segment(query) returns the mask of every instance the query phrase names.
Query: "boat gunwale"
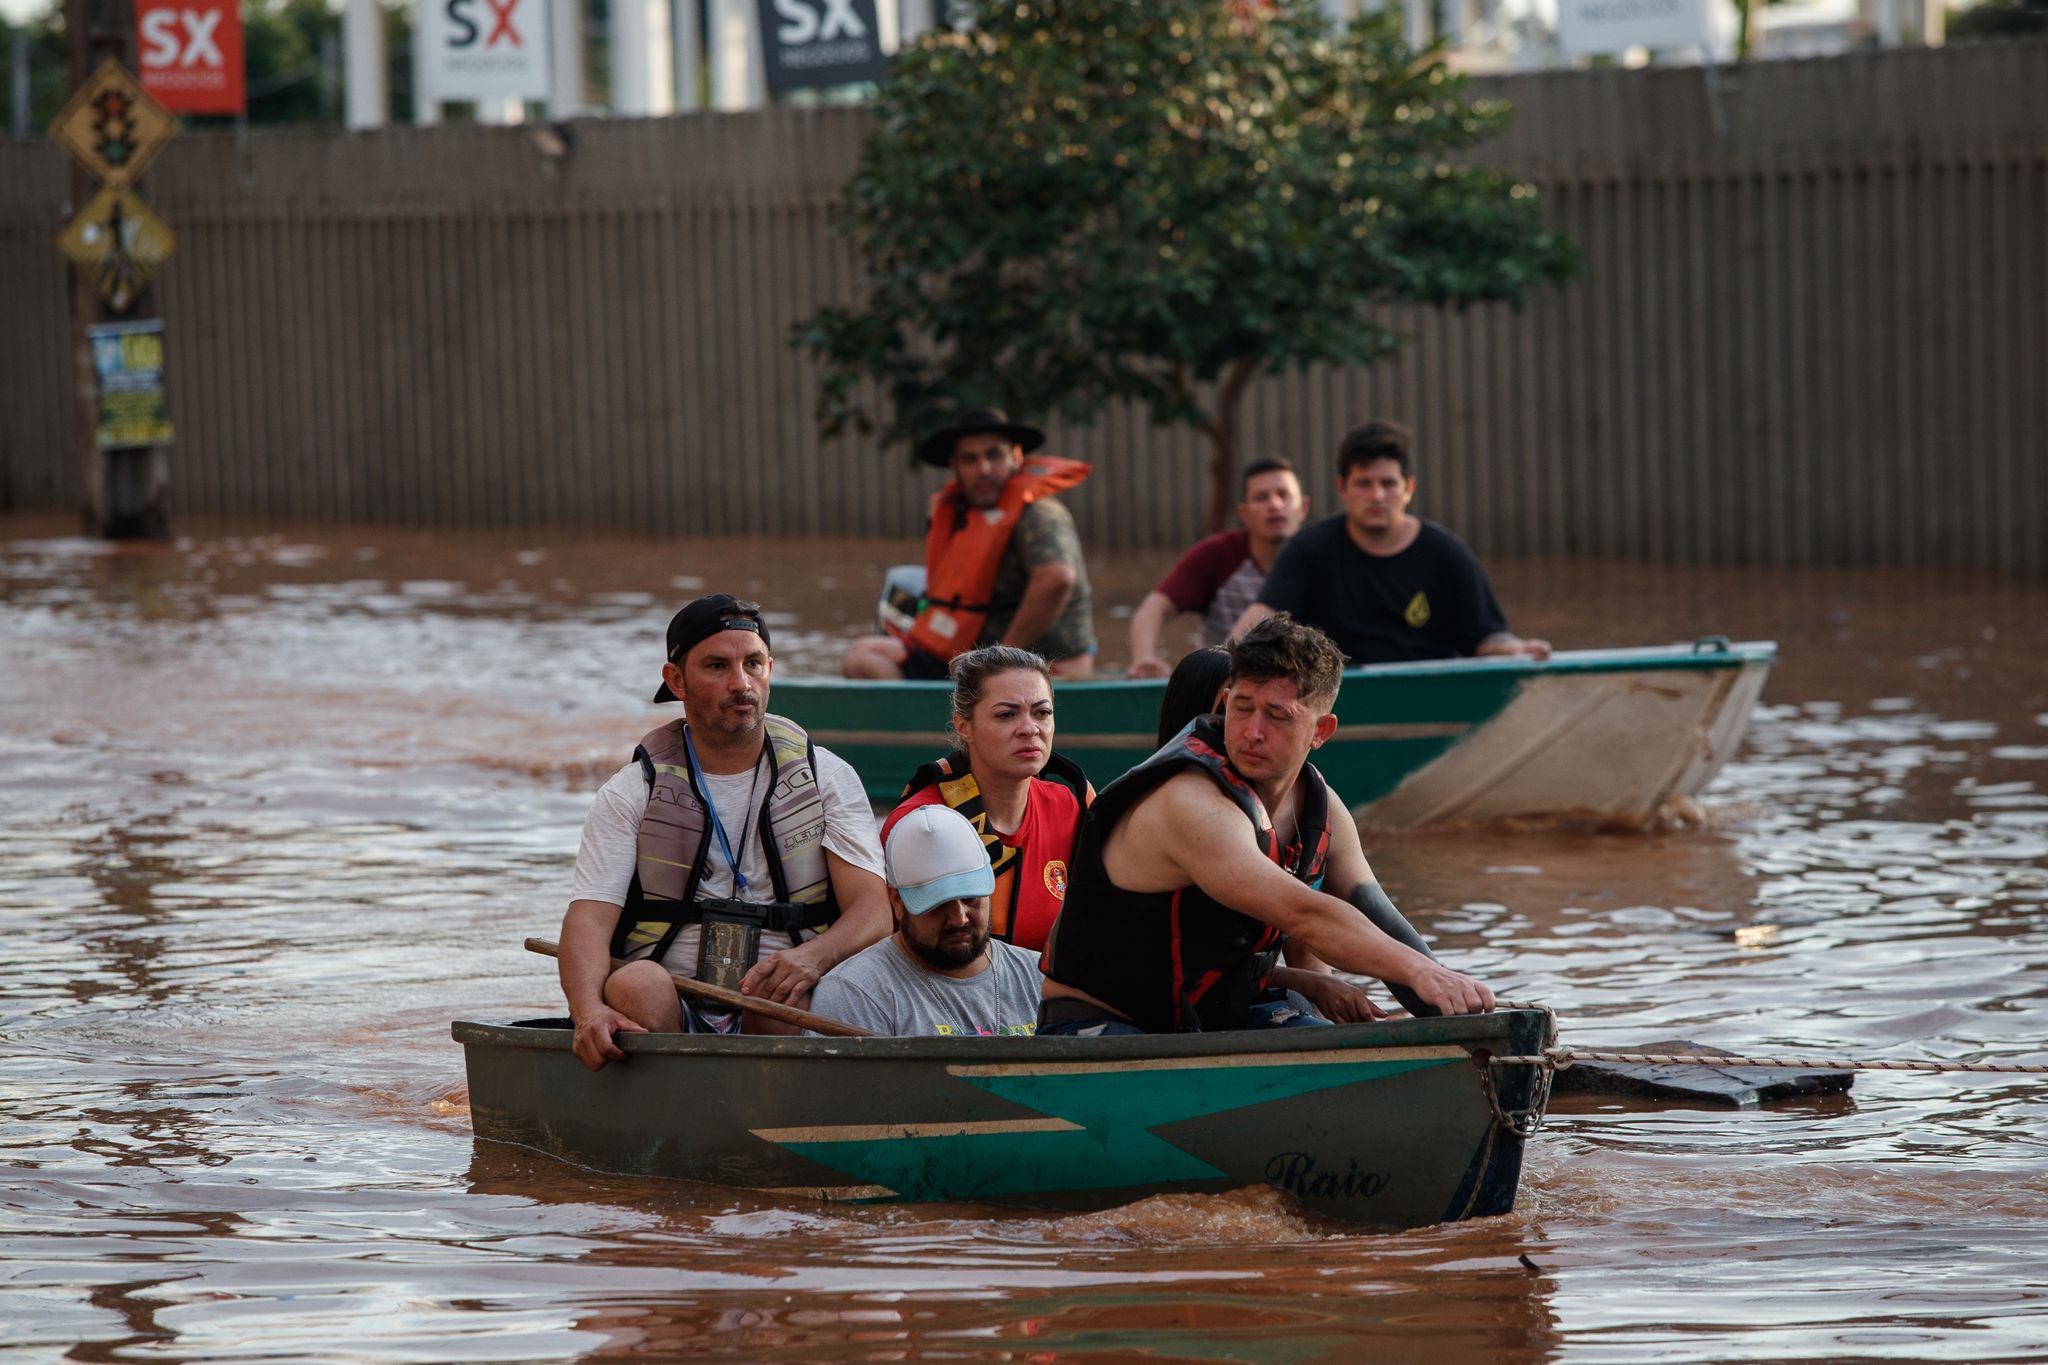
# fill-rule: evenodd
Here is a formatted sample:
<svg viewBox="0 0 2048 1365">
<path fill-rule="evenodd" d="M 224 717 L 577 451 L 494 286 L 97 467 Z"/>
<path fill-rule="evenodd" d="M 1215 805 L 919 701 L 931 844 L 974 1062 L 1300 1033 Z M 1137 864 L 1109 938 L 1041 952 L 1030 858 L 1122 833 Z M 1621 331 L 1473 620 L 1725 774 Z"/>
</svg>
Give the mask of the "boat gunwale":
<svg viewBox="0 0 2048 1365">
<path fill-rule="evenodd" d="M 1464 657 L 1446 660 L 1422 660 L 1366 665 L 1343 670 L 1343 684 L 1364 683 L 1381 678 L 1420 678 L 1500 673 L 1522 676 L 1627 672 L 1716 671 L 1776 663 L 1776 641 L 1746 641 L 1712 645 L 1701 641 L 1668 645 L 1558 651 L 1541 661 L 1519 656 Z M 774 686 L 857 693 L 901 690 L 917 693 L 947 694 L 952 688 L 951 680 L 879 680 L 821 676 L 788 676 L 775 679 Z M 1054 679 L 1060 691 L 1161 691 L 1165 679 L 1102 678 Z"/>
<path fill-rule="evenodd" d="M 1544 1012 L 1534 1009 L 1503 1009 L 1488 1014 L 1390 1020 L 1308 1029 L 1129 1035 L 1095 1038 L 1020 1036 L 843 1038 L 796 1036 L 622 1033 L 615 1038 L 629 1059 L 638 1056 L 924 1061 L 979 1066 L 995 1062 L 1029 1066 L 1086 1062 L 1126 1063 L 1270 1056 L 1329 1051 L 1413 1051 L 1451 1046 L 1472 1051 L 1509 1041 L 1522 1015 L 1540 1021 Z M 456 1019 L 450 1036 L 461 1045 L 569 1052 L 574 1036 L 565 1019 L 499 1024 Z"/>
</svg>

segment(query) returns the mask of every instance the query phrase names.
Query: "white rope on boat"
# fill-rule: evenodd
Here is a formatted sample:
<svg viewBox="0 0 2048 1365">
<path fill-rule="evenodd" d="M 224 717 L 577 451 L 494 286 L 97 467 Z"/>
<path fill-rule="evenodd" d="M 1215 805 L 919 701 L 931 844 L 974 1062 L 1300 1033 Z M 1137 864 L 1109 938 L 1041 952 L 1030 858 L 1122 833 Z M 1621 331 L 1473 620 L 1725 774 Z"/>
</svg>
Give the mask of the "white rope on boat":
<svg viewBox="0 0 2048 1365">
<path fill-rule="evenodd" d="M 1826 1070 L 2002 1074 L 2048 1074 L 2048 1064 L 1890 1060 L 1867 1060 L 1808 1057 L 1753 1057 L 1718 1054 L 1647 1053 L 1548 1047 L 1538 1055 L 1498 1056 L 1489 1059 L 1498 1065 L 1535 1065 L 1550 1069 L 1565 1069 L 1581 1061 L 1643 1065 L 1697 1065 L 1725 1069 Z"/>
</svg>

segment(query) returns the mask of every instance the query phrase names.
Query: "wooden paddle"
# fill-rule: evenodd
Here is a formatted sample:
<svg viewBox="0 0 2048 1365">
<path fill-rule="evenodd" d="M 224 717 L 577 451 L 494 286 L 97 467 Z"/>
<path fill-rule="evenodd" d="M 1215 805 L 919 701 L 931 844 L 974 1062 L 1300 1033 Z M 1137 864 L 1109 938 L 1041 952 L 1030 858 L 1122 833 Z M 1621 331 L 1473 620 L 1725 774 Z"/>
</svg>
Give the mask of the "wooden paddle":
<svg viewBox="0 0 2048 1365">
<path fill-rule="evenodd" d="M 819 1034 L 842 1037 L 873 1037 L 878 1035 L 859 1027 L 783 1004 L 753 997 L 670 972 L 669 976 L 681 994 L 728 1009 L 752 1013 L 795 1025 Z M 552 958 L 559 958 L 560 951 L 555 941 L 531 937 L 523 941 L 528 951 Z M 613 969 L 626 965 L 625 959 L 611 958 Z"/>
</svg>

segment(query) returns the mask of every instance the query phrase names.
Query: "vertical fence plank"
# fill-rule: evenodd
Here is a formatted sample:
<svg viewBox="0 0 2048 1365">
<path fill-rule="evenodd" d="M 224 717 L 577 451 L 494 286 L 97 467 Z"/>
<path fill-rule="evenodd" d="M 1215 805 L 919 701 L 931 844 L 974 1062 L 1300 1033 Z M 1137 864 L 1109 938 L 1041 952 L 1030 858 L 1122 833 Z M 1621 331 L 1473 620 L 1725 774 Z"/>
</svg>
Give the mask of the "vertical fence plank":
<svg viewBox="0 0 2048 1365">
<path fill-rule="evenodd" d="M 1517 125 L 1487 156 L 1543 190 L 1546 216 L 1584 251 L 1586 277 L 1521 309 L 1388 310 L 1406 352 L 1369 372 L 1324 367 L 1258 379 L 1247 396 L 1239 455 L 1288 454 L 1327 515 L 1336 438 L 1357 421 L 1392 416 L 1417 430 L 1425 509 L 1493 553 L 1589 554 L 1690 562 L 1970 565 L 2041 574 L 2048 355 L 2048 179 L 2038 129 L 2048 45 L 2015 43 L 1750 66 L 1713 101 L 1691 71 L 1617 71 L 1490 78 L 1520 109 Z M 811 413 L 821 367 L 787 345 L 795 321 L 855 293 L 848 243 L 827 234 L 832 187 L 852 166 L 866 117 L 856 109 L 587 124 L 571 154 L 539 174 L 524 130 L 254 133 L 246 154 L 224 136 L 189 131 L 153 175 L 152 194 L 183 239 L 158 289 L 169 329 L 178 509 L 247 518 L 308 517 L 487 526 L 571 522 L 659 533 L 914 534 L 930 482 L 868 436 L 821 437 Z M 0 146 L 0 288 L 15 311 L 0 352 L 0 507 L 68 507 L 76 496 L 63 354 L 64 270 L 47 245 L 63 163 L 51 149 Z M 1123 406 L 1061 439 L 1102 466 L 1072 503 L 1099 544 L 1180 546 L 1199 528 L 1205 483 L 1199 438 Z"/>
</svg>

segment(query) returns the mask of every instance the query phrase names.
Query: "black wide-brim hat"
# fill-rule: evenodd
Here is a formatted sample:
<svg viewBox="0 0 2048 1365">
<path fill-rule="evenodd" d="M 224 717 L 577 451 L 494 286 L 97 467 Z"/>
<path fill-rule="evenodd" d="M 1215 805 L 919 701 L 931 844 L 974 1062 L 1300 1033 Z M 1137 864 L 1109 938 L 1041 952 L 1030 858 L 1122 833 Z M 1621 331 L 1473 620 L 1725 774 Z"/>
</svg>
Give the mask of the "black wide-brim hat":
<svg viewBox="0 0 2048 1365">
<path fill-rule="evenodd" d="M 955 443 L 963 436 L 985 433 L 996 433 L 1015 443 L 1027 454 L 1041 447 L 1046 439 L 1043 432 L 1029 425 L 1011 421 L 1000 408 L 971 408 L 959 411 L 948 425 L 926 436 L 917 447 L 917 458 L 925 464 L 943 468 L 949 466 Z"/>
</svg>

